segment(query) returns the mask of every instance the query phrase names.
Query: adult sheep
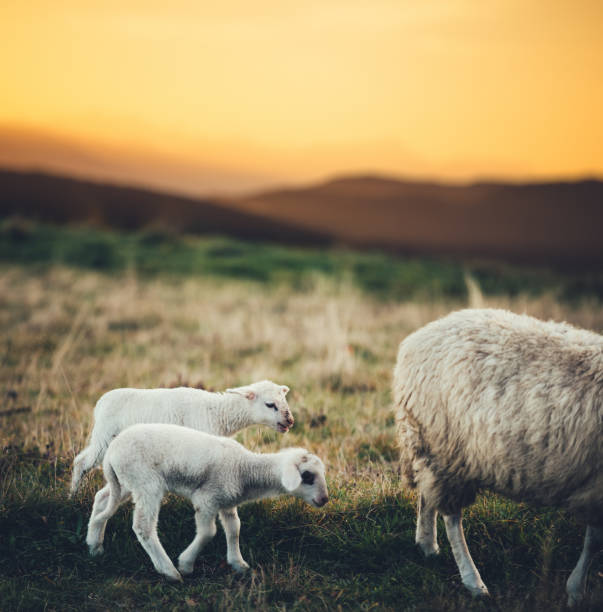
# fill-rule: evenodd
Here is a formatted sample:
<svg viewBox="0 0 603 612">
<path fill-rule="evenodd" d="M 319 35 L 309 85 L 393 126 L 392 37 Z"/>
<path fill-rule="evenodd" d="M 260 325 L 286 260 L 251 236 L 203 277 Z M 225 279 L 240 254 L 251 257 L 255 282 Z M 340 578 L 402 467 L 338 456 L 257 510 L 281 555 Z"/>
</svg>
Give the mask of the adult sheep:
<svg viewBox="0 0 603 612">
<path fill-rule="evenodd" d="M 403 478 L 406 485 L 419 491 L 416 541 L 426 555 L 438 553 L 436 520 L 438 511 L 443 515 L 448 538 L 464 584 L 475 596 L 488 593 L 469 553 L 462 530 L 461 509 L 474 501 L 478 489 L 485 488 L 518 501 L 565 508 L 587 526 L 583 552 L 566 585 L 570 605 L 582 599 L 589 562 L 603 543 L 603 336 L 562 323 L 544 322 L 531 317 L 493 309 L 469 309 L 453 313 L 412 333 L 400 345 L 394 375 L 393 391 L 396 406 Z"/>
<path fill-rule="evenodd" d="M 213 392 L 186 387 L 151 389 L 120 388 L 109 391 L 98 400 L 94 412 L 95 421 L 88 446 L 75 457 L 72 475 L 71 496 L 77 491 L 81 479 L 87 471 L 101 464 L 105 453 L 110 443 L 123 429 L 138 423 L 153 423 L 176 424 L 220 436 L 230 436 L 248 426 L 255 424 L 266 425 L 284 434 L 293 425 L 294 420 L 286 400 L 287 386 L 265 380 L 241 387 L 227 389 L 225 393 Z"/>
</svg>

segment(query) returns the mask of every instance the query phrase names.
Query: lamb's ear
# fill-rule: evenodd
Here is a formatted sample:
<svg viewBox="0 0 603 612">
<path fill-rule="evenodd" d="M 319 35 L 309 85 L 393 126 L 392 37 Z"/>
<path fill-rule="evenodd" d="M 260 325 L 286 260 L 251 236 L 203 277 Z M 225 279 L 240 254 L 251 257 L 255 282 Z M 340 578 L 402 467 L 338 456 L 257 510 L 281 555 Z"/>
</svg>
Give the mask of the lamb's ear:
<svg viewBox="0 0 603 612">
<path fill-rule="evenodd" d="M 288 461 L 283 464 L 283 467 L 281 477 L 282 484 L 287 491 L 292 491 L 296 489 L 300 486 L 302 479 L 298 468 L 296 464 L 290 461 Z"/>
<path fill-rule="evenodd" d="M 284 395 L 286 395 L 290 390 L 288 386 L 282 384 L 281 389 Z"/>
<path fill-rule="evenodd" d="M 254 400 L 256 397 L 256 393 L 251 388 L 247 387 L 241 387 L 237 388 L 232 388 L 226 389 L 226 393 L 235 393 L 247 398 L 249 400 Z"/>
</svg>

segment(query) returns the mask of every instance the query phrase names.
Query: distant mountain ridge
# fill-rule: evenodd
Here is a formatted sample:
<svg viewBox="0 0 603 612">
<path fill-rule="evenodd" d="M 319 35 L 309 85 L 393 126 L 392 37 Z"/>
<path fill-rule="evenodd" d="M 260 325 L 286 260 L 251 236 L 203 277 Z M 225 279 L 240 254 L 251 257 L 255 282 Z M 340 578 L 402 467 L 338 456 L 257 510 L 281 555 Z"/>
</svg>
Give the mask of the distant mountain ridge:
<svg viewBox="0 0 603 612">
<path fill-rule="evenodd" d="M 523 184 L 484 182 L 467 185 L 454 185 L 424 182 L 412 182 L 372 176 L 340 178 L 307 188 L 272 191 L 240 199 L 234 203 L 239 209 L 294 223 L 307 229 L 320 229 L 338 242 L 363 247 L 377 246 L 383 248 L 422 253 L 496 257 L 534 261 L 579 261 L 587 263 L 603 262 L 603 182 L 596 180 Z"/>
<path fill-rule="evenodd" d="M 141 189 L 115 186 L 36 173 L 0 171 L 0 216 L 17 214 L 55 223 L 77 222 L 128 230 L 150 227 L 165 227 L 174 231 L 203 234 L 224 234 L 246 239 L 276 241 L 291 244 L 338 244 L 364 248 L 373 247 L 408 253 L 497 258 L 541 263 L 564 262 L 595 266 L 603 265 L 603 182 L 598 180 L 521 184 L 484 182 L 467 185 L 456 185 L 398 180 L 386 177 L 366 176 L 343 177 L 308 187 L 275 190 L 234 199 L 194 199 Z"/>
<path fill-rule="evenodd" d="M 232 208 L 226 203 L 215 200 L 195 199 L 137 188 L 119 186 L 37 173 L 29 173 L 0 170 L 0 216 L 18 215 L 52 223 L 81 223 L 122 230 L 138 230 L 148 228 L 195 234 L 224 234 L 244 239 L 307 244 L 326 244 L 331 239 L 320 232 L 297 227 L 286 222 L 270 219 L 257 214 Z"/>
</svg>

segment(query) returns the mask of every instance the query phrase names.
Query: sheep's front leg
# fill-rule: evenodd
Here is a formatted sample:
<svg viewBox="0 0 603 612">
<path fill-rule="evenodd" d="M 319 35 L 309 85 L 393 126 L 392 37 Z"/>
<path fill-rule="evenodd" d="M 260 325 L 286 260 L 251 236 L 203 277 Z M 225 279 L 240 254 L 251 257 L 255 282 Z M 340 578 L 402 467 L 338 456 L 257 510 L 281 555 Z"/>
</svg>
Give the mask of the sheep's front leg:
<svg viewBox="0 0 603 612">
<path fill-rule="evenodd" d="M 587 526 L 583 549 L 577 564 L 571 574 L 567 582 L 566 589 L 568 596 L 568 606 L 572 606 L 578 603 L 582 600 L 585 588 L 589 565 L 592 558 L 599 550 L 603 545 L 603 529 L 590 526 Z"/>
<path fill-rule="evenodd" d="M 151 559 L 156 570 L 170 580 L 177 581 L 182 581 L 182 577 L 169 558 L 167 554 L 162 546 L 157 534 L 157 524 L 159 515 L 161 496 L 151 498 L 146 496 L 143 500 L 135 500 L 136 505 L 134 510 L 133 525 L 133 529 L 139 541 Z"/>
<path fill-rule="evenodd" d="M 240 520 L 237 511 L 237 507 L 226 509 L 219 511 L 219 517 L 225 532 L 227 544 L 227 561 L 235 571 L 240 572 L 247 570 L 249 566 L 242 557 L 239 546 Z"/>
<path fill-rule="evenodd" d="M 471 557 L 466 543 L 462 526 L 462 521 L 460 511 L 458 514 L 444 515 L 444 520 L 448 539 L 450 543 L 454 557 L 460 572 L 463 584 L 469 589 L 473 596 L 480 596 L 489 595 L 488 589 L 483 582 L 479 573 Z"/>
<path fill-rule="evenodd" d="M 435 507 L 428 502 L 423 494 L 421 494 L 418 501 L 417 520 L 416 536 L 415 540 L 418 545 L 426 556 L 434 555 L 439 553 L 439 547 L 437 543 L 437 512 Z"/>
<path fill-rule="evenodd" d="M 179 556 L 178 565 L 180 571 L 184 576 L 193 573 L 194 562 L 202 549 L 215 535 L 217 530 L 215 522 L 215 511 L 210 511 L 202 506 L 195 505 L 195 513 L 196 533 L 195 537 L 191 543 Z"/>
</svg>

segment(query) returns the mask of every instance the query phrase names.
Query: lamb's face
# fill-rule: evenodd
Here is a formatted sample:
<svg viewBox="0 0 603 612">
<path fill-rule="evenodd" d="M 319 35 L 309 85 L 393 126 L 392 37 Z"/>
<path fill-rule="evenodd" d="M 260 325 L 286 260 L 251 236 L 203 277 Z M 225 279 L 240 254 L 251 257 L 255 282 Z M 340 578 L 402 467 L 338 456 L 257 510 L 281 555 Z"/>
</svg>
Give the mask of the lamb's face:
<svg viewBox="0 0 603 612">
<path fill-rule="evenodd" d="M 247 398 L 249 402 L 248 408 L 252 416 L 253 422 L 266 425 L 281 433 L 286 433 L 292 427 L 294 420 L 286 399 L 286 395 L 289 390 L 287 386 L 276 384 L 270 381 L 260 381 L 247 386 L 227 390 L 230 392 L 235 392 L 240 394 Z"/>
<path fill-rule="evenodd" d="M 261 383 L 255 383 L 249 387 L 251 388 L 255 387 L 256 396 L 253 401 L 251 408 L 255 416 L 255 421 L 266 425 L 281 433 L 286 433 L 293 424 L 294 420 L 286 399 L 286 394 L 289 390 L 289 387 L 278 385 L 269 381 L 265 381 Z"/>
<path fill-rule="evenodd" d="M 305 451 L 296 458 L 287 457 L 284 463 L 283 476 L 283 484 L 288 491 L 293 495 L 302 499 L 307 503 L 316 507 L 323 507 L 328 501 L 328 490 L 325 475 L 325 470 L 323 462 L 315 455 Z M 284 455 L 290 455 L 285 450 Z"/>
</svg>

